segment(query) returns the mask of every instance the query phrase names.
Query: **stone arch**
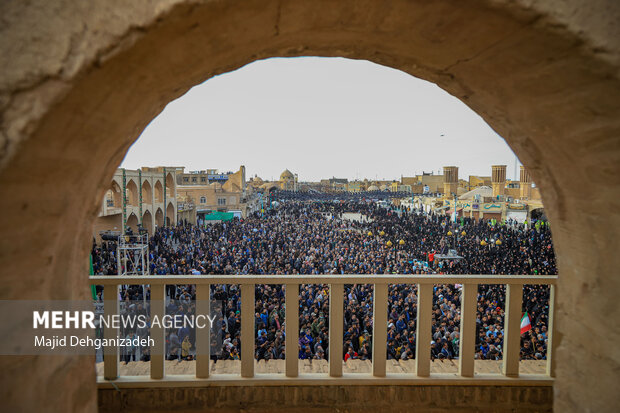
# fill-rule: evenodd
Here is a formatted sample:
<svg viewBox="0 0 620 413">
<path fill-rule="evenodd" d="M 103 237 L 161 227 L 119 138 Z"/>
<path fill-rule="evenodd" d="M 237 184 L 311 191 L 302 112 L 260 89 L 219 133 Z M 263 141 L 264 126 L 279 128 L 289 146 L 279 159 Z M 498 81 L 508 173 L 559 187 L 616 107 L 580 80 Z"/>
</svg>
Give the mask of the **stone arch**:
<svg viewBox="0 0 620 413">
<path fill-rule="evenodd" d="M 156 203 L 160 203 L 164 202 L 163 199 L 163 187 L 161 182 L 158 178 L 154 186 L 155 194 L 155 201 Z"/>
<path fill-rule="evenodd" d="M 126 182 L 126 189 L 127 205 L 130 206 L 139 206 L 139 198 L 138 187 L 134 180 L 132 179 L 131 179 Z"/>
<path fill-rule="evenodd" d="M 153 217 L 150 211 L 149 212 L 148 210 L 144 212 L 142 219 L 142 226 L 148 231 L 149 235 L 153 235 Z"/>
<path fill-rule="evenodd" d="M 166 225 L 168 226 L 173 225 L 176 223 L 175 210 L 174 206 L 172 202 L 169 202 L 166 208 Z"/>
<path fill-rule="evenodd" d="M 541 219 L 546 220 L 547 218 L 545 209 L 541 207 L 542 208 L 536 208 L 530 211 L 530 215 L 531 219 Z"/>
<path fill-rule="evenodd" d="M 174 198 L 175 181 L 174 180 L 172 173 L 168 172 L 166 175 L 165 183 L 166 189 L 166 193 L 168 198 Z"/>
<path fill-rule="evenodd" d="M 157 208 L 157 210 L 155 214 L 155 223 L 157 228 L 160 228 L 164 226 L 164 216 L 161 208 Z"/>
<path fill-rule="evenodd" d="M 107 207 L 122 208 L 122 192 L 120 187 L 116 181 L 113 181 L 110 186 L 110 187 L 106 193 L 105 200 Z"/>
<path fill-rule="evenodd" d="M 126 224 L 125 223 L 126 228 L 131 228 L 134 234 L 138 234 L 138 226 L 139 222 L 138 218 L 135 213 L 131 213 L 127 219 Z"/>
<path fill-rule="evenodd" d="M 279 184 L 277 183 L 267 183 L 269 184 L 265 184 L 261 187 L 265 190 L 263 191 L 265 195 L 269 195 L 273 192 L 278 190 L 279 188 Z"/>
<path fill-rule="evenodd" d="M 105 201 L 107 207 L 114 207 L 115 205 L 114 190 L 111 188 L 107 190 L 105 195 L 104 198 L 104 203 Z"/>
<path fill-rule="evenodd" d="M 148 180 L 144 180 L 142 183 L 142 199 L 143 203 L 150 204 L 152 203 L 152 187 Z"/>
<path fill-rule="evenodd" d="M 5 28 L 1 53 L 6 63 L 1 87 L 3 150 L 1 154 L 0 180 L 12 185 L 0 185 L 1 227 L 6 238 L 19 240 L 20 261 L 9 254 L 0 257 L 6 283 L 39 285 L 30 299 L 65 299 L 85 297 L 88 290 L 83 271 L 90 228 L 98 207 L 83 207 L 84 199 L 98 205 L 116 168 L 139 133 L 167 103 L 208 78 L 264 57 L 312 55 L 367 59 L 431 81 L 466 102 L 508 141 L 540 186 L 545 207 L 552 224 L 561 275 L 558 291 L 557 327 L 562 338 L 557 354 L 556 411 L 600 410 L 615 403 L 617 374 L 608 373 L 616 360 L 601 352 L 574 354 L 597 340 L 600 349 L 614 348 L 620 334 L 607 328 L 603 315 L 614 309 L 620 280 L 613 276 L 619 263 L 614 249 L 619 216 L 603 206 L 616 204 L 619 168 L 620 37 L 617 27 L 620 6 L 614 1 L 518 2 L 478 0 L 419 2 L 395 0 L 297 1 L 194 2 L 174 0 L 153 8 L 151 2 L 136 2 L 120 10 L 108 2 L 94 3 L 87 14 L 70 2 L 54 11 L 48 1 L 2 4 Z M 67 363 L 68 358 L 59 357 L 53 361 L 35 359 L 18 373 L 29 376 L 29 384 L 47 386 L 49 395 L 26 400 L 13 390 L 21 381 L 6 381 L 6 405 L 34 411 L 66 383 L 53 376 L 63 365 L 65 374 L 88 380 L 93 374 L 89 361 Z M 97 406 L 93 382 L 90 397 L 60 402 L 55 409 L 64 411 Z M 58 210 L 61 217 L 52 221 L 38 210 Z M 51 38 L 54 45 L 68 44 L 73 46 L 51 48 L 39 38 Z M 104 17 L 123 15 L 107 27 Z M 74 168 L 57 168 L 70 157 Z M 40 227 L 57 237 L 39 237 Z M 599 207 L 583 213 L 594 199 Z M 589 325 L 592 336 L 583 333 L 582 325 Z M 72 285 L 76 289 L 59 289 L 56 285 Z M 597 375 L 599 380 L 574 380 Z M 14 288 L 6 299 L 21 290 Z"/>
</svg>

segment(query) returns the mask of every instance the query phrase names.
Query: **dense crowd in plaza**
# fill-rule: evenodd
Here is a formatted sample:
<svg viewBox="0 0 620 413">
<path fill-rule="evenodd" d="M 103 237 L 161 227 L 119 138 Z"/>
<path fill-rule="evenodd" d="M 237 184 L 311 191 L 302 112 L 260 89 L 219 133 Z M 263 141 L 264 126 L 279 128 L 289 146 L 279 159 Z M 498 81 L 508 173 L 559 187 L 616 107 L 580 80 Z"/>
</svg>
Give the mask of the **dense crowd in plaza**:
<svg viewBox="0 0 620 413">
<path fill-rule="evenodd" d="M 541 221 L 526 224 L 480 221 L 465 218 L 452 222 L 445 216 L 381 207 L 375 203 L 358 199 L 331 201 L 280 199 L 279 206 L 243 219 L 200 227 L 192 225 L 158 228 L 149 243 L 150 274 L 300 274 L 391 274 L 556 274 L 556 263 L 549 225 Z M 304 359 L 328 359 L 329 293 L 327 285 L 301 285 L 299 317 L 299 358 Z M 256 355 L 257 359 L 283 359 L 285 352 L 284 286 L 280 285 L 257 285 L 255 301 Z M 388 293 L 388 359 L 408 360 L 415 357 L 417 287 L 409 284 L 391 284 Z M 344 358 L 370 359 L 372 355 L 372 285 L 345 285 L 344 310 Z M 460 284 L 434 286 L 431 354 L 434 359 L 450 359 L 459 356 Z M 479 287 L 478 302 L 476 357 L 480 359 L 502 359 L 505 294 L 503 285 L 484 285 Z M 525 286 L 523 310 L 530 316 L 532 330 L 521 336 L 523 359 L 544 359 L 546 354 L 549 288 L 542 286 Z M 216 358 L 237 359 L 240 353 L 240 289 L 235 285 L 213 285 L 212 298 L 223 302 L 221 350 Z M 194 312 L 195 288 L 191 285 L 167 286 L 169 298 L 168 314 L 185 314 Z M 195 332 L 187 329 L 171 330 L 167 333 L 168 354 L 170 358 L 192 358 Z M 94 274 L 117 274 L 115 245 L 111 242 L 93 248 Z M 143 289 L 130 287 L 123 290 L 122 300 L 142 300 Z M 463 259 L 440 260 L 436 257 L 454 248 Z M 129 330 L 126 334 L 145 334 Z"/>
<path fill-rule="evenodd" d="M 418 197 L 425 196 L 437 197 L 441 194 L 428 192 L 423 194 L 413 194 L 409 192 L 405 192 L 378 190 L 355 192 L 326 192 L 277 190 L 275 194 L 278 200 L 285 201 L 301 201 L 312 202 L 317 201 L 330 202 L 334 201 L 338 202 L 343 201 L 347 202 L 350 201 L 355 202 L 363 199 L 374 200 L 401 199 L 407 198 L 413 195 Z"/>
</svg>

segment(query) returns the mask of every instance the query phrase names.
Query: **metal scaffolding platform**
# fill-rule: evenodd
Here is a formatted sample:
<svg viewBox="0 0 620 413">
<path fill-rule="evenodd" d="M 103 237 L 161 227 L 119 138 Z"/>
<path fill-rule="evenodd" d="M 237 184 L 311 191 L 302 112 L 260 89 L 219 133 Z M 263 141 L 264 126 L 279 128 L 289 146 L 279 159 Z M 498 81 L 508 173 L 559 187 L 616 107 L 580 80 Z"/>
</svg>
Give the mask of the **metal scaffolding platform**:
<svg viewBox="0 0 620 413">
<path fill-rule="evenodd" d="M 148 233 L 143 233 L 137 234 L 127 233 L 118 237 L 117 252 L 117 267 L 119 275 L 149 275 L 150 269 L 150 260 L 148 248 Z"/>
</svg>

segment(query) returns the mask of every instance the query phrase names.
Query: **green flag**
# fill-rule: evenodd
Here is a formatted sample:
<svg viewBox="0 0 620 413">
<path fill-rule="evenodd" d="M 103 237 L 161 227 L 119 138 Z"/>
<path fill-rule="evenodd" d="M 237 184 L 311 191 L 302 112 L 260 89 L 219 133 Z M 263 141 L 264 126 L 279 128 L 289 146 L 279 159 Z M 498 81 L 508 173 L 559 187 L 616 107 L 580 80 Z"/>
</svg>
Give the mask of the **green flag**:
<svg viewBox="0 0 620 413">
<path fill-rule="evenodd" d="M 94 275 L 93 262 L 92 258 L 92 254 L 93 253 L 89 254 L 89 275 Z M 96 287 L 95 285 L 91 285 L 91 291 L 92 299 L 95 300 L 97 299 Z"/>
</svg>

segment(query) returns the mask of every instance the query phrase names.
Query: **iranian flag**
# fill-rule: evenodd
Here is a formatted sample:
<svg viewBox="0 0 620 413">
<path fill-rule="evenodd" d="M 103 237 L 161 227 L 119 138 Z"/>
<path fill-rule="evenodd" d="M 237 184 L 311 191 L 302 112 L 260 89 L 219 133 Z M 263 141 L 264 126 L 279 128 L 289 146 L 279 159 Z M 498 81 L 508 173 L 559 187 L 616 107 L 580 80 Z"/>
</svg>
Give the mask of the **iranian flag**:
<svg viewBox="0 0 620 413">
<path fill-rule="evenodd" d="M 521 321 L 520 334 L 523 334 L 528 331 L 532 329 L 528 313 L 526 312 L 525 312 L 522 317 Z"/>
</svg>

